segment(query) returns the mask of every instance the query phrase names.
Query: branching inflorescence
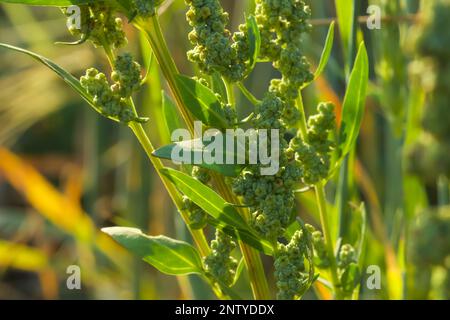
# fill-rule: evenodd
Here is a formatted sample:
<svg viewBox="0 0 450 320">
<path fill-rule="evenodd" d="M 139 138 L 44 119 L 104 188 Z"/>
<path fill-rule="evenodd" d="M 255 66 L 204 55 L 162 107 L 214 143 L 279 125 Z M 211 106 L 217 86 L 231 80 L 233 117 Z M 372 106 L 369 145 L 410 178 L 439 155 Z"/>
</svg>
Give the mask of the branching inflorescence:
<svg viewBox="0 0 450 320">
<path fill-rule="evenodd" d="M 197 63 L 203 73 L 210 75 L 215 72 L 217 72 L 229 81 L 234 82 L 242 80 L 246 70 L 246 62 L 249 58 L 248 53 L 249 51 L 246 44 L 245 26 L 242 26 L 242 30 L 233 36 L 234 41 L 233 43 L 231 33 L 226 27 L 229 19 L 228 15 L 221 6 L 218 0 L 185 0 L 190 7 L 186 15 L 189 23 L 193 29 L 189 34 L 189 39 L 195 47 L 187 53 L 190 61 Z"/>
<path fill-rule="evenodd" d="M 265 238 L 275 244 L 278 253 L 276 259 L 275 267 L 278 280 L 279 298 L 290 298 L 301 296 L 303 290 L 310 280 L 304 272 L 303 258 L 305 254 L 306 229 L 292 238 L 287 246 L 277 243 L 284 235 L 285 228 L 292 222 L 296 187 L 302 182 L 309 186 L 317 183 L 328 175 L 332 145 L 328 138 L 335 125 L 334 108 L 332 104 L 319 104 L 317 115 L 311 117 L 308 124 L 307 137 L 303 137 L 299 131 L 295 135 L 301 118 L 296 102 L 300 95 L 300 90 L 303 85 L 313 80 L 310 65 L 303 53 L 302 42 L 302 35 L 311 28 L 307 20 L 310 16 L 310 8 L 302 0 L 256 0 L 256 19 L 261 36 L 261 50 L 259 59 L 273 62 L 274 67 L 281 72 L 282 77 L 272 81 L 268 92 L 261 101 L 255 105 L 254 116 L 251 122 L 254 129 L 278 129 L 280 133 L 280 171 L 274 176 L 263 176 L 259 173 L 258 165 L 248 166 L 242 172 L 232 183 L 233 192 L 242 198 L 245 205 L 249 206 L 252 213 L 251 223 L 255 230 Z M 240 31 L 232 35 L 226 28 L 228 16 L 223 10 L 218 0 L 187 0 L 190 8 L 186 16 L 193 30 L 189 35 L 190 42 L 196 47 L 187 53 L 190 60 L 197 63 L 204 74 L 212 75 L 215 71 L 228 81 L 234 82 L 243 80 L 246 74 L 249 55 L 246 25 L 240 25 Z M 290 140 L 284 137 L 288 130 L 294 131 L 295 138 Z M 301 255 L 294 258 L 293 251 Z"/>
</svg>

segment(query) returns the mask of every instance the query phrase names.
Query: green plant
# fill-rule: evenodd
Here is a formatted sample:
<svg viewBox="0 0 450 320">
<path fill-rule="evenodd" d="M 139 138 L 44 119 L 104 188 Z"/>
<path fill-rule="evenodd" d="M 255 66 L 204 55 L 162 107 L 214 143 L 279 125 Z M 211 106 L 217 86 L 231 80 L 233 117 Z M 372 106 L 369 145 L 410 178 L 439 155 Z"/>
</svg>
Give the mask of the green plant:
<svg viewBox="0 0 450 320">
<path fill-rule="evenodd" d="M 278 299 L 299 299 L 318 281 L 325 283 L 331 282 L 330 290 L 337 299 L 349 299 L 357 292 L 361 271 L 361 255 L 364 241 L 365 225 L 361 223 L 358 241 L 341 245 L 334 234 L 325 187 L 355 146 L 362 120 L 368 79 L 368 59 L 364 43 L 360 44 L 349 76 L 347 92 L 344 99 L 340 127 L 337 131 L 335 108 L 332 103 L 319 103 L 313 115 L 307 117 L 301 92 L 320 76 L 330 56 L 335 24 L 331 24 L 318 68 L 312 73 L 310 65 L 304 54 L 303 35 L 310 31 L 310 7 L 300 0 L 280 1 L 256 0 L 255 14 L 247 16 L 245 21 L 233 35 L 227 28 L 228 17 L 217 0 L 188 0 L 187 18 L 192 29 L 188 37 L 194 48 L 187 53 L 189 60 L 197 65 L 199 71 L 194 79 L 181 75 L 169 51 L 162 32 L 157 11 L 162 1 L 11 1 L 21 3 L 65 6 L 78 3 L 82 10 L 82 29 L 69 28 L 69 32 L 81 38 L 76 44 L 88 42 L 103 50 L 110 65 L 110 73 L 91 68 L 79 80 L 51 61 L 32 52 L 4 44 L 0 46 L 30 55 L 57 73 L 99 113 L 130 128 L 144 149 L 192 235 L 195 246 L 163 236 L 147 236 L 136 229 L 115 227 L 102 229 L 123 246 L 162 272 L 172 275 L 197 274 L 209 284 L 219 298 L 240 298 L 234 287 L 244 267 L 255 299 L 268 299 L 274 297 L 269 290 L 268 277 L 261 261 L 261 254 L 273 256 Z M 274 175 L 261 174 L 262 164 L 212 164 L 197 163 L 194 167 L 182 164 L 177 170 L 166 167 L 160 158 L 170 158 L 171 151 L 180 145 L 175 143 L 156 150 L 142 124 L 150 119 L 139 116 L 140 108 L 136 107 L 133 96 L 145 82 L 140 66 L 129 53 L 119 53 L 127 42 L 119 14 L 123 14 L 148 40 L 154 57 L 158 62 L 176 105 L 187 128 L 193 133 L 195 120 L 201 120 L 206 127 L 221 131 L 251 126 L 257 131 L 279 129 L 279 142 L 268 138 L 269 144 L 279 143 L 279 171 Z M 245 86 L 244 81 L 260 62 L 271 62 L 281 75 L 281 79 L 273 79 L 264 97 L 260 101 Z M 314 189 L 321 230 L 317 231 L 297 218 L 294 198 L 303 188 Z M 253 104 L 252 113 L 245 119 L 238 119 L 239 109 L 235 97 L 236 88 Z M 204 230 L 215 228 L 215 239 L 208 243 Z M 354 211 L 366 217 L 363 206 Z M 243 263 L 237 263 L 237 244 Z"/>
</svg>

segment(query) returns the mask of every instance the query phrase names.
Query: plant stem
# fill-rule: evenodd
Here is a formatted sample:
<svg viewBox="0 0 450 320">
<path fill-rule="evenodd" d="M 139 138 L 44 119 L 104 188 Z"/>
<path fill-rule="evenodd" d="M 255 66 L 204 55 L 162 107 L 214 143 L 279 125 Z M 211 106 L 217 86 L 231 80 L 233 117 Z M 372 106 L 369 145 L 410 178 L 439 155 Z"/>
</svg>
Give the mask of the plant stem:
<svg viewBox="0 0 450 320">
<path fill-rule="evenodd" d="M 257 99 L 245 86 L 242 82 L 238 82 L 237 85 L 238 87 L 247 99 L 254 105 L 256 105 L 260 103 L 260 100 Z"/>
<path fill-rule="evenodd" d="M 330 271 L 332 279 L 332 282 L 335 293 L 335 299 L 343 299 L 339 287 L 339 280 L 337 270 L 337 263 L 334 251 L 334 246 L 331 235 L 330 227 L 328 221 L 327 208 L 324 187 L 322 181 L 315 186 L 316 196 L 318 206 L 320 215 L 320 219 L 323 231 L 326 247 L 328 257 L 330 261 Z"/>
<path fill-rule="evenodd" d="M 143 127 L 140 123 L 132 122 L 129 126 L 133 132 L 140 143 L 157 172 L 170 196 L 175 204 L 176 208 L 180 213 L 185 223 L 189 221 L 185 211 L 182 209 L 183 207 L 182 199 L 173 184 L 170 183 L 159 171 L 164 168 L 162 161 L 158 158 L 152 156 L 153 151 L 155 150 L 145 131 Z M 193 230 L 189 228 L 189 230 L 202 256 L 206 256 L 210 253 L 210 249 L 207 241 L 205 236 L 201 230 Z"/>
<path fill-rule="evenodd" d="M 235 98 L 234 89 L 233 85 L 229 81 L 224 78 L 223 77 L 223 81 L 225 85 L 227 95 L 227 99 L 229 104 L 235 107 Z"/>
<path fill-rule="evenodd" d="M 270 298 L 269 289 L 261 259 L 259 255 L 258 251 L 246 245 L 242 242 L 239 242 L 240 248 L 243 254 L 245 263 L 247 268 L 253 293 L 256 299 L 261 300 L 265 300 Z M 223 178 L 219 175 L 215 174 L 217 185 L 218 188 L 227 201 L 231 203 L 242 204 L 238 198 L 234 195 L 226 184 Z M 224 81 L 227 90 L 228 104 L 235 107 L 236 104 L 233 84 L 225 80 Z M 245 219 L 248 222 L 251 218 L 250 212 L 244 208 L 239 208 L 240 213 Z"/>
<path fill-rule="evenodd" d="M 306 116 L 304 108 L 302 95 L 301 92 L 300 92 L 298 97 L 296 101 L 297 108 L 300 114 L 299 127 L 302 138 L 304 141 L 308 141 L 307 125 Z"/>
<path fill-rule="evenodd" d="M 320 182 L 314 186 L 315 190 L 316 198 L 319 211 L 320 215 L 320 219 L 325 241 L 327 252 L 328 258 L 330 261 L 330 268 L 333 286 L 336 300 L 342 298 L 339 288 L 339 280 L 337 270 L 337 263 L 334 251 L 334 245 L 332 240 L 330 227 L 328 221 L 327 208 L 324 187 L 325 189 L 323 182 Z M 301 91 L 296 101 L 297 107 L 300 113 L 301 118 L 299 122 L 299 127 L 302 138 L 305 142 L 308 142 L 308 136 L 306 116 L 304 109 L 303 101 Z"/>
<path fill-rule="evenodd" d="M 166 79 L 180 111 L 187 126 L 192 133 L 194 130 L 193 123 L 193 119 L 183 102 L 180 90 L 176 81 L 176 77 L 179 73 L 174 61 L 170 53 L 162 32 L 158 16 L 156 15 L 147 20 L 137 19 L 136 24 L 137 28 L 145 34 L 151 46 L 157 60 Z M 255 299 L 270 299 L 268 286 L 260 256 L 257 252 L 240 241 L 239 242 L 246 264 L 250 279 L 251 285 Z M 229 195 L 233 196 L 221 175 L 213 175 L 220 193 L 225 197 L 227 201 L 236 200 Z M 227 88 L 227 93 L 231 99 L 234 99 L 234 94 L 231 93 L 229 88 Z"/>
<path fill-rule="evenodd" d="M 136 27 L 143 32 L 150 44 L 153 52 L 168 83 L 170 89 L 176 101 L 177 106 L 183 106 L 183 102 L 180 90 L 176 82 L 176 77 L 179 73 L 176 64 L 172 58 L 163 35 L 159 21 L 158 15 L 155 15 L 147 20 L 138 19 L 136 23 Z M 186 125 L 192 133 L 194 129 L 193 124 L 193 118 L 187 109 L 183 107 L 179 109 Z"/>
</svg>

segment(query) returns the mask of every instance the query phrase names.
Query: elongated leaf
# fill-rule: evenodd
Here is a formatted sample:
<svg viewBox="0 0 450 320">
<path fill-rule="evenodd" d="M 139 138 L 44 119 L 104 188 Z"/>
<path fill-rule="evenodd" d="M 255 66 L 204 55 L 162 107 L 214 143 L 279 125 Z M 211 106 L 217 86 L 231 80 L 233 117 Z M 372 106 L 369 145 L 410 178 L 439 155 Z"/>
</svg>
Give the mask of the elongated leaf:
<svg viewBox="0 0 450 320">
<path fill-rule="evenodd" d="M 335 26 L 335 22 L 332 22 L 330 25 L 325 42 L 325 43 L 318 66 L 314 74 L 314 79 L 313 81 L 317 79 L 321 75 L 325 68 L 328 62 L 331 55 L 332 50 L 334 41 Z M 304 88 L 311 84 L 313 82 L 309 82 L 302 86 L 302 88 Z"/>
<path fill-rule="evenodd" d="M 248 32 L 248 36 L 250 57 L 250 66 L 248 72 L 248 73 L 252 71 L 254 68 L 260 54 L 261 42 L 261 37 L 257 22 L 255 16 L 251 15 L 246 19 L 246 24 Z"/>
<path fill-rule="evenodd" d="M 166 177 L 184 194 L 197 205 L 210 215 L 214 219 L 211 219 L 211 224 L 216 227 L 221 229 L 228 234 L 269 255 L 272 254 L 272 246 L 266 241 L 257 236 L 247 224 L 234 207 L 228 203 L 219 195 L 210 188 L 197 180 L 179 171 L 169 168 L 165 168 L 160 171 Z"/>
<path fill-rule="evenodd" d="M 226 103 L 227 98 L 227 94 L 225 85 L 223 81 L 223 80 L 218 72 L 214 72 L 211 76 L 211 85 L 214 92 L 215 93 L 219 95 L 220 95 L 221 101 L 225 101 Z"/>
<path fill-rule="evenodd" d="M 248 231 L 248 226 L 244 220 L 233 206 L 228 203 L 218 194 L 210 188 L 192 177 L 174 169 L 164 168 L 160 172 L 176 185 L 178 189 L 204 210 L 216 219 L 230 226 L 243 229 Z"/>
<path fill-rule="evenodd" d="M 347 155 L 354 146 L 358 137 L 364 113 L 366 94 L 368 84 L 369 70 L 369 64 L 366 49 L 364 43 L 361 43 L 349 81 L 347 91 L 343 102 L 342 119 L 341 127 L 339 137 L 339 145 L 340 157 L 341 159 Z"/>
<path fill-rule="evenodd" d="M 17 47 L 2 43 L 0 43 L 0 47 L 2 47 L 21 53 L 25 54 L 33 58 L 46 66 L 53 71 L 59 76 L 73 89 L 89 104 L 92 108 L 103 116 L 113 121 L 120 122 L 120 120 L 116 117 L 106 114 L 96 107 L 93 101 L 93 97 L 83 88 L 78 79 L 77 79 L 71 74 L 67 71 L 52 61 L 40 55 L 30 51 Z M 134 121 L 142 123 L 147 122 L 149 119 L 141 117 L 137 117 Z"/>
<path fill-rule="evenodd" d="M 177 85 L 181 91 L 181 95 L 184 104 L 195 117 L 206 125 L 219 129 L 227 128 L 229 124 L 226 119 L 225 114 L 218 98 L 213 91 L 199 82 L 183 75 L 177 75 L 176 78 Z"/>
<path fill-rule="evenodd" d="M 30 5 L 49 6 L 64 6 L 77 5 L 91 3 L 96 1 L 94 0 L 0 0 L 0 3 L 10 3 L 21 4 Z"/>
<path fill-rule="evenodd" d="M 0 47 L 1 47 L 21 53 L 25 54 L 33 58 L 47 67 L 53 71 L 59 76 L 73 89 L 96 111 L 101 114 L 114 121 L 119 121 L 116 118 L 104 115 L 95 105 L 93 101 L 93 97 L 85 91 L 85 90 L 81 85 L 78 79 L 77 80 L 74 76 L 52 61 L 40 55 L 30 51 L 17 47 L 2 43 L 0 43 Z"/>
<path fill-rule="evenodd" d="M 228 135 L 224 135 L 222 148 L 214 151 L 214 159 L 222 159 L 216 163 L 207 163 L 204 161 L 198 162 L 194 162 L 195 159 L 202 159 L 205 154 L 211 153 L 211 150 L 204 149 L 212 142 L 206 142 L 201 138 L 185 141 L 175 142 L 175 143 L 164 146 L 154 151 L 153 155 L 159 158 L 171 160 L 177 160 L 172 158 L 174 152 L 179 153 L 183 153 L 189 160 L 187 164 L 195 164 L 203 168 L 209 169 L 230 177 L 235 177 L 243 170 L 244 165 L 236 164 L 237 160 L 236 151 L 232 156 L 233 160 L 233 164 L 226 164 L 227 154 L 226 143 L 227 139 L 234 139 L 234 136 Z"/>
<path fill-rule="evenodd" d="M 346 57 L 346 61 L 350 53 L 350 40 L 352 32 L 352 21 L 355 9 L 354 4 L 354 0 L 335 0 L 336 13 L 338 19 L 340 36 L 341 40 L 341 44 L 344 51 L 344 56 Z"/>
<path fill-rule="evenodd" d="M 232 283 L 231 286 L 234 286 L 236 284 L 240 277 L 245 267 L 245 260 L 243 256 L 240 260 L 236 269 L 235 275 Z"/>
<path fill-rule="evenodd" d="M 201 258 L 197 251 L 190 244 L 163 236 L 158 236 L 154 237 L 143 234 L 141 230 L 133 228 L 117 227 L 103 228 L 102 231 L 110 236 L 116 241 L 134 254 L 140 257 L 146 262 L 150 264 L 165 274 L 173 275 L 202 274 L 203 272 Z"/>
</svg>

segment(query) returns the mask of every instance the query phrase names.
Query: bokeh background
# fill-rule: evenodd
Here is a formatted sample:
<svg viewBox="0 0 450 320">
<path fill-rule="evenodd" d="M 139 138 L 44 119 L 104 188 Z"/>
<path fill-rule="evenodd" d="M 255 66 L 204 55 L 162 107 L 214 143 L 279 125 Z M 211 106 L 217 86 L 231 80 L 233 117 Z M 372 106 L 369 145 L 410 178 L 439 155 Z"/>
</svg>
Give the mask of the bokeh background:
<svg viewBox="0 0 450 320">
<path fill-rule="evenodd" d="M 99 231 L 101 227 L 116 225 L 137 227 L 152 235 L 165 234 L 178 239 L 190 240 L 185 228 L 148 160 L 129 130 L 98 115 L 54 74 L 28 57 L 0 49 L 0 299 L 162 299 L 213 298 L 213 292 L 195 277 L 171 277 L 163 275 L 126 252 Z M 435 184 L 423 184 L 414 177 L 404 174 L 403 156 L 405 147 L 406 114 L 412 104 L 420 109 L 424 99 L 414 96 L 408 73 L 408 65 L 414 57 L 413 43 L 415 26 L 420 16 L 420 1 L 374 1 L 360 0 L 361 26 L 360 39 L 364 37 L 370 56 L 371 81 L 364 120 L 356 154 L 351 163 L 350 179 L 352 198 L 366 203 L 369 219 L 368 247 L 364 265 L 378 265 L 382 271 L 382 290 L 362 290 L 362 297 L 369 299 L 395 299 L 408 297 L 441 298 L 449 292 L 441 287 L 447 270 L 443 267 L 416 292 L 405 294 L 407 285 L 404 225 L 412 222 L 419 209 L 437 203 Z M 28 7 L 20 5 L 0 4 L 0 42 L 27 48 L 52 59 L 78 77 L 89 67 L 107 70 L 107 60 L 88 43 L 76 46 L 57 45 L 56 41 L 73 41 L 65 27 L 65 18 L 57 8 Z M 330 62 L 323 76 L 305 92 L 305 106 L 311 109 L 320 101 L 333 101 L 339 109 L 345 92 L 346 74 L 344 49 L 336 32 L 335 44 Z M 184 74 L 194 75 L 193 65 L 187 61 L 186 52 L 190 47 L 187 37 L 189 27 L 185 19 L 186 6 L 183 0 L 167 0 L 162 8 L 162 26 L 177 65 Z M 157 65 L 153 62 L 149 83 L 139 96 L 140 113 L 152 119 L 145 127 L 155 144 L 159 146 L 169 142 L 169 135 L 163 124 L 161 110 L 161 90 L 166 88 L 160 77 Z M 309 1 L 312 8 L 313 31 L 305 40 L 304 50 L 313 66 L 318 63 L 329 24 L 336 15 L 333 0 Z M 269 64 L 260 64 L 245 84 L 258 97 L 263 96 L 270 80 L 278 75 Z M 223 0 L 222 4 L 230 14 L 232 31 L 244 20 L 244 11 L 251 12 L 253 0 Z M 126 25 L 129 47 L 144 66 L 148 62 L 149 47 L 132 26 Z M 298 213 L 304 220 L 314 223 L 317 219 L 313 193 L 304 193 L 298 197 Z M 382 30 L 368 30 L 365 24 L 368 4 L 378 4 L 383 10 Z M 82 290 L 67 290 L 68 265 L 80 265 L 82 278 Z M 251 298 L 250 290 L 238 282 L 242 296 Z M 237 96 L 243 113 L 248 106 L 245 98 Z M 312 292 L 305 298 L 316 299 L 316 295 Z M 329 192 L 334 193 L 336 186 L 332 184 Z M 268 275 L 272 264 L 267 260 Z"/>
</svg>

